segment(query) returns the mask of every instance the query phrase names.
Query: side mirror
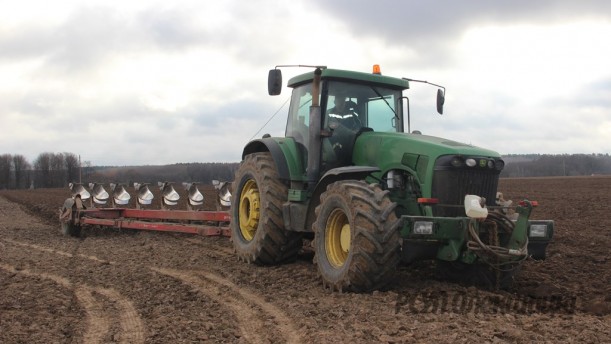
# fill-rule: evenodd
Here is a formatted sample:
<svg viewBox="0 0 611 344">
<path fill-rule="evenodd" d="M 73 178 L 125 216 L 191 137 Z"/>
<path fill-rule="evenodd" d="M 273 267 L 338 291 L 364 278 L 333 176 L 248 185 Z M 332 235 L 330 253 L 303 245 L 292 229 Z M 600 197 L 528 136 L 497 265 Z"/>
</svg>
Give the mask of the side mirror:
<svg viewBox="0 0 611 344">
<path fill-rule="evenodd" d="M 443 107 L 445 100 L 445 92 L 441 90 L 443 89 L 438 89 L 437 94 L 437 98 L 436 103 L 437 111 L 439 114 L 443 114 Z"/>
<path fill-rule="evenodd" d="M 269 95 L 279 95 L 281 94 L 282 84 L 282 74 L 280 69 L 273 69 L 269 71 L 268 78 L 268 91 Z"/>
</svg>

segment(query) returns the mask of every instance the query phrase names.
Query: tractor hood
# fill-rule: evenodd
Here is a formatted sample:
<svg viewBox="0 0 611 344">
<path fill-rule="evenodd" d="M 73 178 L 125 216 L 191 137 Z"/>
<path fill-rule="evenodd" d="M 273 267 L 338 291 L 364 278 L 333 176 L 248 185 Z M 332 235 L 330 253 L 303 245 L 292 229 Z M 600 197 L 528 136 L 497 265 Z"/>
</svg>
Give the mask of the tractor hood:
<svg viewBox="0 0 611 344">
<path fill-rule="evenodd" d="M 442 138 L 418 134 L 378 132 L 363 132 L 356 140 L 353 155 L 353 163 L 357 165 L 374 166 L 379 167 L 382 173 L 392 169 L 409 169 L 420 178 L 421 183 L 425 183 L 425 176 L 432 176 L 436 161 L 443 156 L 455 156 L 484 158 L 500 160 L 500 156 L 497 152 Z"/>
</svg>

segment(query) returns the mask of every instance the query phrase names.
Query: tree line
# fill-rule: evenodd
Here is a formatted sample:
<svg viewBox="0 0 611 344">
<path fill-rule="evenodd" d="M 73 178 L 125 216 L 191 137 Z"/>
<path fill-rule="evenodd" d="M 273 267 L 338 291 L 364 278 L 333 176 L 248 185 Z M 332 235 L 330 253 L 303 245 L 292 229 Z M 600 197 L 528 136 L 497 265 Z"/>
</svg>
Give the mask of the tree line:
<svg viewBox="0 0 611 344">
<path fill-rule="evenodd" d="M 0 157 L 0 189 L 19 188 L 24 188 L 30 184 L 31 176 L 31 166 L 25 157 L 21 155 L 2 154 Z"/>
<path fill-rule="evenodd" d="M 501 177 L 535 177 L 558 176 L 580 176 L 603 175 L 611 174 L 611 158 L 608 154 L 565 154 L 555 155 L 537 154 L 519 155 L 513 154 L 502 157 L 507 164 L 501 174 Z"/>
<path fill-rule="evenodd" d="M 146 166 L 125 166 L 121 167 L 111 166 L 104 166 L 92 167 L 84 172 L 88 180 L 104 183 L 119 182 L 131 185 L 135 182 L 156 184 L 158 182 L 168 181 L 173 182 L 196 182 L 204 184 L 211 184 L 213 180 L 228 181 L 232 181 L 240 163 L 214 163 L 181 163 L 168 165 Z"/>
<path fill-rule="evenodd" d="M 214 180 L 231 181 L 238 167 L 239 163 L 189 163 L 154 166 L 93 166 L 89 160 L 81 163 L 78 155 L 66 152 L 60 153 L 45 152 L 40 154 L 31 164 L 23 155 L 0 154 L 0 189 L 49 188 L 58 188 L 67 187 L 69 183 L 81 182 L 85 184 L 92 182 L 105 183 L 121 183 L 132 186 L 134 182 L 154 184 L 161 181 L 210 183 Z"/>
<path fill-rule="evenodd" d="M 22 155 L 18 155 L 4 154 L 0 155 L 0 189 L 19 189 L 37 187 L 49 188 L 66 186 L 68 182 L 75 180 L 77 176 L 79 165 L 78 157 L 72 153 L 54 153 L 46 152 L 41 154 L 31 163 Z"/>
<path fill-rule="evenodd" d="M 92 182 L 107 183 L 115 182 L 131 185 L 135 182 L 153 184 L 161 181 L 210 183 L 214 180 L 231 181 L 240 163 L 184 163 L 154 166 L 93 166 L 89 160 L 81 164 L 77 155 L 69 152 L 57 153 L 46 152 L 41 154 L 31 163 L 22 155 L 0 154 L 0 189 L 47 188 L 65 187 L 72 182 L 88 183 Z M 579 176 L 588 175 L 611 174 L 611 157 L 607 154 L 566 154 L 556 155 L 526 154 L 520 155 L 513 154 L 503 156 L 506 165 L 500 177 Z"/>
</svg>

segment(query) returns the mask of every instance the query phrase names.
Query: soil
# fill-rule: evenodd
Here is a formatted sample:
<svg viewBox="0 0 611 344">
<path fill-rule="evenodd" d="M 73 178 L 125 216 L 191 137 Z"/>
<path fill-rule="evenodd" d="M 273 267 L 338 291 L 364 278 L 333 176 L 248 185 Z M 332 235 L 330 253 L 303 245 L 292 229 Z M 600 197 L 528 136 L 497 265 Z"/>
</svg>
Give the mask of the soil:
<svg viewBox="0 0 611 344">
<path fill-rule="evenodd" d="M 434 262 L 424 262 L 401 267 L 389 289 L 366 294 L 331 292 L 323 288 L 310 252 L 303 253 L 295 263 L 269 267 L 251 265 L 237 261 L 228 238 L 85 227 L 79 239 L 60 235 L 57 217 L 59 208 L 70 194 L 65 189 L 47 189 L 0 192 L 0 343 L 158 343 L 228 342 L 243 343 L 359 343 L 448 342 L 467 343 L 577 342 L 594 343 L 611 342 L 611 177 L 563 178 L 502 179 L 499 186 L 507 199 L 518 200 L 525 198 L 538 201 L 533 218 L 555 220 L 555 233 L 545 261 L 527 261 L 516 276 L 514 287 L 507 291 L 491 291 L 441 280 L 437 275 Z M 212 200 L 213 190 L 206 189 L 206 197 Z"/>
</svg>

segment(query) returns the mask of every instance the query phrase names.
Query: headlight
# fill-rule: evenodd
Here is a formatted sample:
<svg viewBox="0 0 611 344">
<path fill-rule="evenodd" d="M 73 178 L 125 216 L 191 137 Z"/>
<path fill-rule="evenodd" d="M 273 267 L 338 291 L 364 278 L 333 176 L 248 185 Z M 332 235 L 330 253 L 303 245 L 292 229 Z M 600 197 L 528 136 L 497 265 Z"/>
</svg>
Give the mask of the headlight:
<svg viewBox="0 0 611 344">
<path fill-rule="evenodd" d="M 463 166 L 464 162 L 463 159 L 457 156 L 454 156 L 450 162 L 450 164 L 454 167 L 459 167 Z"/>
<path fill-rule="evenodd" d="M 499 159 L 497 159 L 495 165 L 496 165 L 496 169 L 500 171 L 501 170 L 503 170 L 505 164 L 503 160 Z"/>
<path fill-rule="evenodd" d="M 538 238 L 542 238 L 546 237 L 547 233 L 547 225 L 545 224 L 531 224 L 529 228 L 529 237 Z"/>
<path fill-rule="evenodd" d="M 415 223 L 414 221 L 413 232 L 414 234 L 418 234 L 427 235 L 433 234 L 433 222 L 423 221 L 416 221 Z"/>
<path fill-rule="evenodd" d="M 448 168 L 465 168 L 465 167 L 477 169 L 487 169 L 491 171 L 501 171 L 504 167 L 504 162 L 502 159 L 488 156 L 474 156 L 452 155 L 446 155 L 438 158 L 435 164 L 436 170 L 445 170 Z M 404 153 L 404 160 L 408 160 L 410 161 L 401 161 L 405 165 L 412 166 L 416 164 L 409 159 L 415 159 L 409 155 L 407 159 L 405 156 L 410 154 Z"/>
</svg>

